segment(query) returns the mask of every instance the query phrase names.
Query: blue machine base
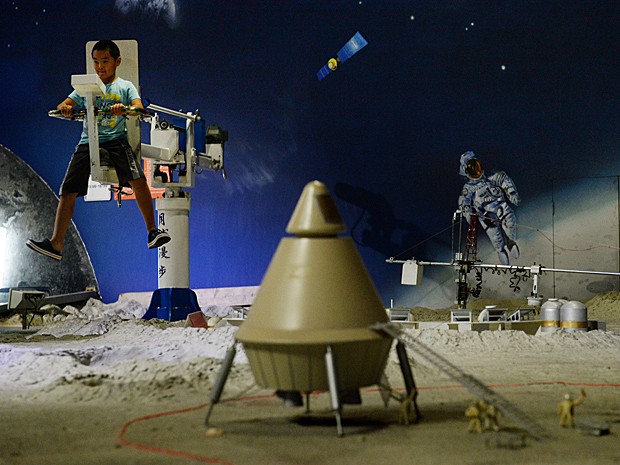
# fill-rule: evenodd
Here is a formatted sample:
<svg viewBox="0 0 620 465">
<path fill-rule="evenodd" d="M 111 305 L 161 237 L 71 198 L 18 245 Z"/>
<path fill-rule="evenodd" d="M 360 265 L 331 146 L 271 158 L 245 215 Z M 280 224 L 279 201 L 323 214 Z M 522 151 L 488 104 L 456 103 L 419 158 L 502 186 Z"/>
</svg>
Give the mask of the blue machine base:
<svg viewBox="0 0 620 465">
<path fill-rule="evenodd" d="M 201 310 L 199 306 L 196 294 L 193 290 L 185 288 L 166 288 L 162 289 L 158 289 L 153 293 L 149 307 L 143 318 L 147 320 L 155 318 L 170 321 L 176 321 L 186 319 L 189 314 Z"/>
</svg>

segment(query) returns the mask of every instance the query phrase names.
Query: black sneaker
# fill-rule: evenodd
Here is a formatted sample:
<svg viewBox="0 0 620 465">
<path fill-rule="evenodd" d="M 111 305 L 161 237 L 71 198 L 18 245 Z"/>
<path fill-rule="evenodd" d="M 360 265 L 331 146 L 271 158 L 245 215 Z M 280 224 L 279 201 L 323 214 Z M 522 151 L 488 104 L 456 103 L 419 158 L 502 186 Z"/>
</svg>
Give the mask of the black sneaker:
<svg viewBox="0 0 620 465">
<path fill-rule="evenodd" d="M 62 253 L 56 250 L 48 239 L 41 241 L 36 241 L 29 239 L 26 244 L 30 248 L 36 252 L 54 259 L 57 260 L 61 260 L 62 256 Z"/>
<path fill-rule="evenodd" d="M 148 239 L 148 248 L 152 249 L 153 248 L 158 248 L 167 243 L 171 240 L 170 235 L 166 231 L 158 229 L 154 229 L 149 232 Z"/>
</svg>

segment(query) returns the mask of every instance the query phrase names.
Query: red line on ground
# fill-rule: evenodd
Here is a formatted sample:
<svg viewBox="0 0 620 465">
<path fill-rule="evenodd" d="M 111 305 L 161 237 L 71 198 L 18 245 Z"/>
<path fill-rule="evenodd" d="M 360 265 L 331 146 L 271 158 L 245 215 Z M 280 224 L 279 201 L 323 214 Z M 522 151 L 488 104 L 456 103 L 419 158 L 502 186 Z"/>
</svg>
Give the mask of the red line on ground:
<svg viewBox="0 0 620 465">
<path fill-rule="evenodd" d="M 211 404 L 209 403 L 204 403 L 199 405 L 187 408 L 156 413 L 139 417 L 124 423 L 121 427 L 117 436 L 117 441 L 120 445 L 133 448 L 142 451 L 158 453 L 166 455 L 181 457 L 190 459 L 205 463 L 217 463 L 225 465 L 235 465 L 226 460 L 214 457 L 203 456 L 183 451 L 172 449 L 162 448 L 128 440 L 124 437 L 126 432 L 132 425 L 155 418 L 186 413 L 202 409 Z M 620 383 L 580 383 L 561 381 L 542 381 L 519 384 L 520 383 L 508 384 L 491 384 L 487 387 L 494 388 L 511 388 L 528 387 L 538 385 L 558 385 L 573 386 L 596 387 L 610 387 L 615 388 L 620 387 Z M 465 387 L 462 385 L 446 385 L 444 386 L 422 386 L 416 388 L 420 390 L 461 389 Z M 274 397 L 272 393 L 271 395 L 261 395 L 238 398 L 224 400 L 220 402 L 244 401 Z M 318 391 L 311 393 L 315 395 L 326 393 L 328 391 Z M 373 388 L 366 391 L 377 391 L 381 389 Z M 404 390 L 404 388 L 394 389 L 397 390 Z"/>
</svg>

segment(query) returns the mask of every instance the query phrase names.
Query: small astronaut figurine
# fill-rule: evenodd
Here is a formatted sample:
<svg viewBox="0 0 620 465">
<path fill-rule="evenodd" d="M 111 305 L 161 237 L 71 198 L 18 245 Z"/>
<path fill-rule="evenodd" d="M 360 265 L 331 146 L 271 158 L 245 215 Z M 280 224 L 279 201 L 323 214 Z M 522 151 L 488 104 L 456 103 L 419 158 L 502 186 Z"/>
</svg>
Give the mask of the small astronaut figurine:
<svg viewBox="0 0 620 465">
<path fill-rule="evenodd" d="M 469 419 L 468 432 L 473 433 L 481 433 L 488 430 L 499 431 L 499 426 L 498 421 L 500 414 L 496 407 L 482 400 L 473 403 L 466 409 L 465 416 Z"/>
<path fill-rule="evenodd" d="M 483 422 L 483 430 L 487 431 L 492 429 L 494 431 L 499 431 L 499 425 L 498 421 L 500 416 L 500 412 L 495 406 L 484 401 L 479 401 L 478 404 L 480 408 L 481 412 L 481 418 Z"/>
<path fill-rule="evenodd" d="M 469 420 L 467 431 L 471 433 L 483 433 L 482 420 L 481 422 L 482 413 L 480 407 L 477 403 L 472 403 L 465 411 L 465 415 Z"/>
<path fill-rule="evenodd" d="M 481 226 L 488 236 L 497 253 L 501 264 L 506 265 L 510 264 L 509 255 L 515 258 L 519 258 L 519 249 L 517 244 L 516 217 L 514 209 L 521 202 L 513 180 L 504 172 L 500 171 L 486 176 L 481 164 L 474 152 L 468 151 L 461 155 L 459 174 L 468 178 L 459 197 L 458 202 L 459 207 L 469 224 L 473 214 L 477 215 Z"/>
<path fill-rule="evenodd" d="M 570 394 L 565 394 L 564 398 L 558 405 L 558 413 L 560 417 L 560 426 L 565 427 L 574 427 L 574 407 L 583 403 L 586 397 L 586 393 L 584 389 L 581 389 L 580 396 L 575 399 L 571 399 Z"/>
<path fill-rule="evenodd" d="M 402 399 L 401 404 L 398 423 L 404 425 L 408 425 L 417 421 L 418 417 L 418 413 L 416 403 L 417 391 L 414 387 L 409 394 Z"/>
</svg>

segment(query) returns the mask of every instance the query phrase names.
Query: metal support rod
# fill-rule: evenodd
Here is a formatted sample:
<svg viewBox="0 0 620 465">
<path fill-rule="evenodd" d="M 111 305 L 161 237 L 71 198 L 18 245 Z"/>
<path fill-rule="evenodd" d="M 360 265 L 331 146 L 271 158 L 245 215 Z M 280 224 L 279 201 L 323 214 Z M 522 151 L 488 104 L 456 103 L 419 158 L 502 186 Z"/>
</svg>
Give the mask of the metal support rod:
<svg viewBox="0 0 620 465">
<path fill-rule="evenodd" d="M 219 402 L 221 395 L 232 365 L 236 352 L 236 340 L 230 348 L 227 351 L 213 388 L 209 397 L 210 403 L 208 411 L 205 420 L 205 425 L 209 425 L 209 419 L 214 405 Z"/>
<path fill-rule="evenodd" d="M 590 274 L 603 275 L 616 276 L 620 276 L 620 272 L 606 272 L 600 271 L 578 270 L 563 269 L 555 268 L 547 268 L 541 266 L 541 272 L 547 271 L 556 272 L 572 273 L 579 274 Z"/>
<path fill-rule="evenodd" d="M 91 172 L 91 178 L 96 181 L 101 181 L 101 174 L 100 157 L 98 133 L 97 122 L 97 117 L 95 111 L 96 96 L 92 93 L 87 93 L 86 96 L 87 122 L 89 145 Z"/>
<path fill-rule="evenodd" d="M 532 296 L 538 296 L 538 290 L 539 274 L 537 273 L 535 273 L 533 279 L 532 292 Z"/>
<path fill-rule="evenodd" d="M 583 274 L 609 275 L 612 276 L 620 276 L 620 272 L 590 271 L 592 270 L 576 270 L 568 269 L 550 268 L 540 265 L 526 266 L 489 264 L 470 263 L 470 268 L 517 270 L 517 271 L 524 270 L 530 271 L 534 268 L 539 268 L 540 273 L 547 272 L 559 272 Z M 426 261 L 411 259 L 419 265 L 430 266 L 458 266 L 459 262 L 440 262 Z M 393 258 L 390 258 L 385 261 L 389 263 L 403 264 L 410 260 L 398 260 Z"/>
<path fill-rule="evenodd" d="M 414 259 L 408 260 L 401 260 L 395 259 L 392 257 L 386 259 L 387 264 L 388 263 L 404 264 L 408 261 L 413 261 L 418 264 L 421 265 L 428 265 L 449 266 L 453 266 L 457 263 L 451 262 L 439 262 L 423 261 Z"/>
<path fill-rule="evenodd" d="M 388 407 L 390 396 L 391 398 L 392 389 L 389 383 L 389 381 L 384 371 L 381 377 L 379 384 L 379 392 L 385 407 Z"/>
<path fill-rule="evenodd" d="M 180 111 L 173 110 L 154 104 L 149 104 L 148 109 L 160 112 L 194 121 L 194 122 L 201 118 L 199 115 L 188 113 L 184 113 Z"/>
<path fill-rule="evenodd" d="M 331 345 L 327 345 L 326 350 L 325 357 L 329 388 L 331 406 L 336 418 L 338 436 L 343 436 L 344 434 L 341 418 L 341 406 L 339 396 L 339 391 L 334 358 Z"/>
<path fill-rule="evenodd" d="M 405 344 L 399 339 L 397 339 L 396 350 L 404 380 L 407 394 L 407 397 L 412 397 L 416 418 L 416 419 L 420 419 L 420 412 L 417 403 L 417 391 L 411 368 L 407 354 Z"/>
</svg>

